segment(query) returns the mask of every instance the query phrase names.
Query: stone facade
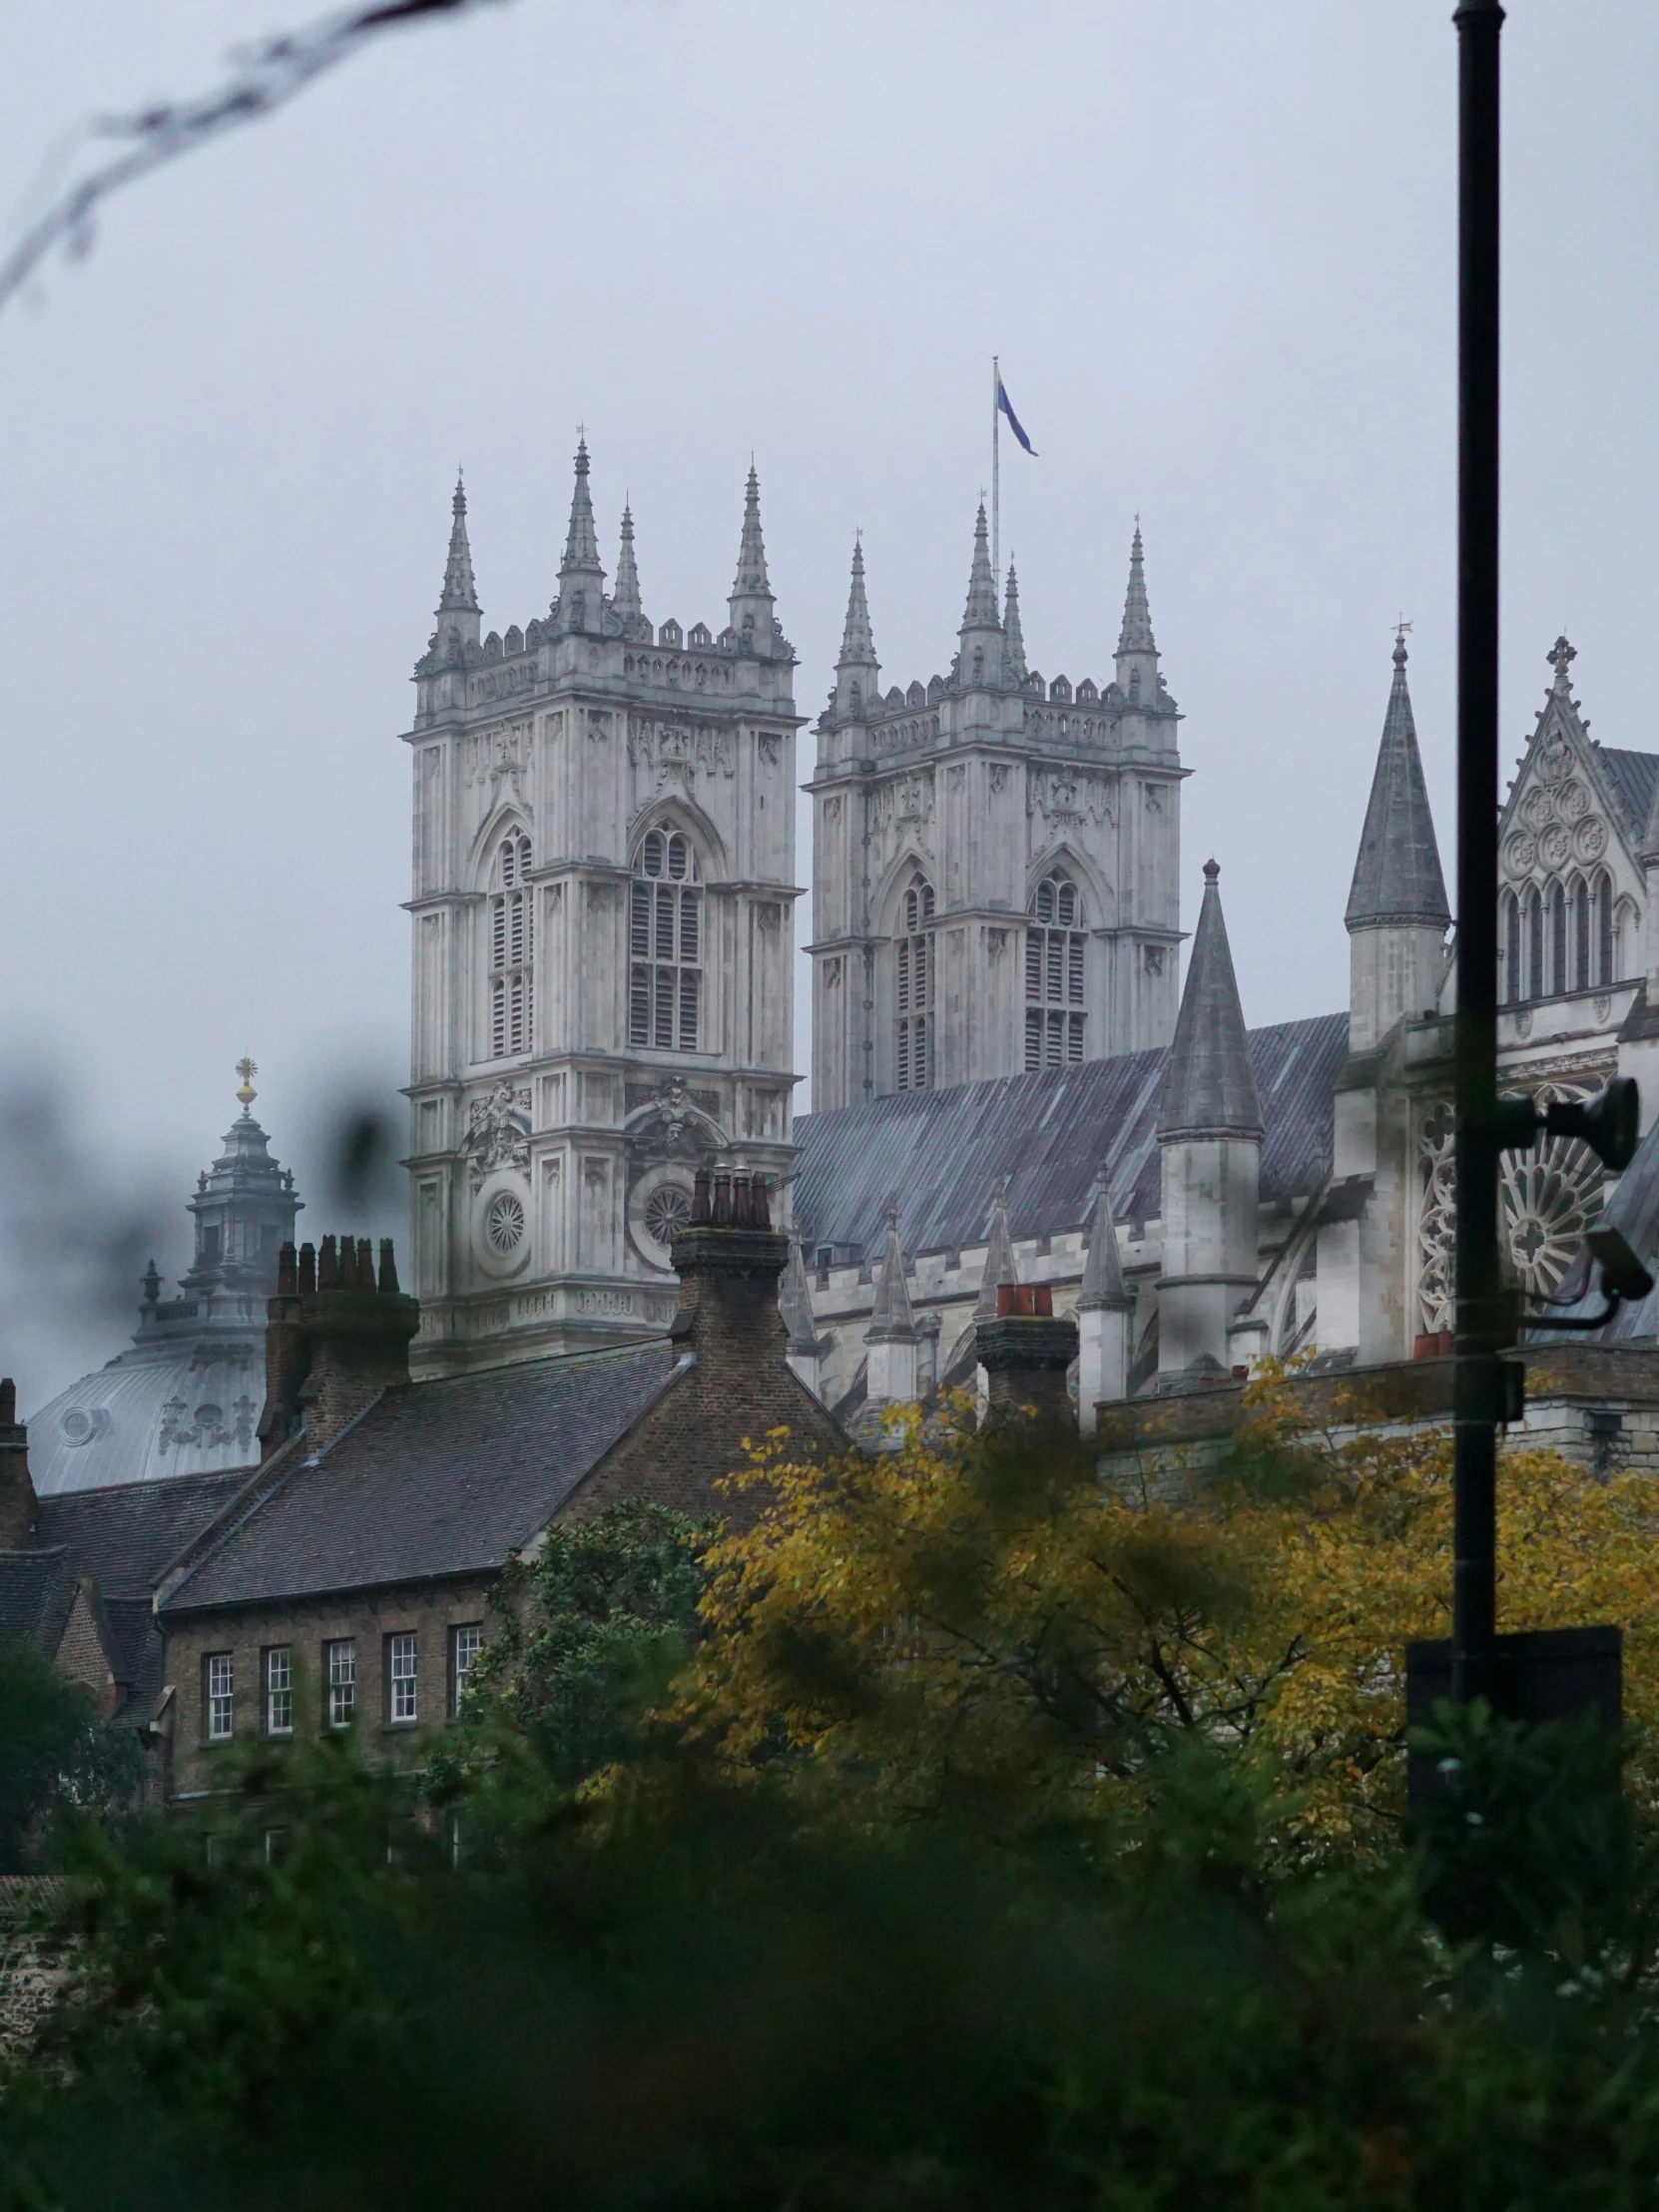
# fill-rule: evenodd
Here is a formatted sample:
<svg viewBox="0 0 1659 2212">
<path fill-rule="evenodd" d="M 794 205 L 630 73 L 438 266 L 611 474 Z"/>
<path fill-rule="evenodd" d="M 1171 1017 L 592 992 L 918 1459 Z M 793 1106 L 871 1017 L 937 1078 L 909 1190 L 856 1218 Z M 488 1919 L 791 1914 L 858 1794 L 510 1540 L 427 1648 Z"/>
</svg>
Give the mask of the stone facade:
<svg viewBox="0 0 1659 2212">
<path fill-rule="evenodd" d="M 784 1178 L 792 1135 L 795 656 L 774 611 L 752 469 L 726 625 L 651 623 L 642 611 L 631 516 L 625 511 L 615 589 L 600 564 L 583 444 L 557 595 L 546 618 L 483 639 L 460 489 L 435 634 L 416 671 L 413 767 L 412 1286 L 423 1311 L 414 1372 L 432 1376 L 662 1334 L 675 1311 L 669 1243 L 689 1212 L 694 1170 L 711 1160 Z"/>
<path fill-rule="evenodd" d="M 966 608 L 949 674 L 881 692 L 860 548 L 856 548 L 843 641 L 829 704 L 820 719 L 814 780 L 813 1066 L 815 1108 L 835 1109 L 903 1089 L 941 1087 L 1164 1044 L 1173 1032 L 1178 993 L 1180 765 L 1177 709 L 1164 684 L 1148 614 L 1139 529 L 1112 681 L 1044 679 L 1026 666 L 1013 566 L 1000 616 L 980 508 Z"/>
</svg>

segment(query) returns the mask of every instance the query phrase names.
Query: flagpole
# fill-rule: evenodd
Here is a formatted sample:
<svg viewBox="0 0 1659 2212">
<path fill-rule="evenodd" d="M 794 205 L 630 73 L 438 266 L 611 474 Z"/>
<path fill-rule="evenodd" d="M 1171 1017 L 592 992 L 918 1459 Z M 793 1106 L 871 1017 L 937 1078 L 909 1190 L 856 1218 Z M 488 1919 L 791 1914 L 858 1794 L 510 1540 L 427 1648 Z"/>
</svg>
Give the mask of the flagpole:
<svg viewBox="0 0 1659 2212">
<path fill-rule="evenodd" d="M 999 537 L 999 398 L 1000 385 L 998 356 L 993 355 L 992 470 L 991 555 L 993 574 L 1000 594 Z"/>
</svg>

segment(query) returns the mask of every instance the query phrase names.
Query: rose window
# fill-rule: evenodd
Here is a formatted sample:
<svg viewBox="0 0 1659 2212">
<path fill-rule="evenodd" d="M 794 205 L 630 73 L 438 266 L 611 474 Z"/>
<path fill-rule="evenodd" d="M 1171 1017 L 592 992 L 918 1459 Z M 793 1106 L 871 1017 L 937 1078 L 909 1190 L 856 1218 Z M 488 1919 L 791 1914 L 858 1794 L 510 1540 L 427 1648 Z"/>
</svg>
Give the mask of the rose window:
<svg viewBox="0 0 1659 2212">
<path fill-rule="evenodd" d="M 1518 1285 L 1529 1298 L 1548 1298 L 1557 1291 L 1603 1208 L 1604 1169 L 1582 1141 L 1540 1135 L 1527 1149 L 1500 1154 L 1499 1185 L 1505 1258 Z M 1452 1119 L 1449 1107 L 1441 1105 L 1424 1122 L 1419 1141 L 1419 1182 L 1417 1311 L 1419 1331 L 1430 1334 L 1453 1329 L 1455 1197 L 1452 1158 Z M 1580 1086 L 1545 1085 L 1534 1094 L 1540 1107 L 1552 1099 L 1587 1095 Z"/>
<path fill-rule="evenodd" d="M 644 1204 L 643 1217 L 647 1233 L 660 1246 L 667 1249 L 678 1232 L 690 1223 L 692 1208 L 691 1198 L 681 1185 L 670 1182 L 660 1185 L 650 1193 Z"/>
<path fill-rule="evenodd" d="M 491 1250 L 499 1256 L 506 1257 L 515 1251 L 522 1241 L 525 1231 L 525 1210 L 521 1201 L 512 1193 L 501 1193 L 492 1200 L 485 1217 L 484 1233 Z"/>
</svg>

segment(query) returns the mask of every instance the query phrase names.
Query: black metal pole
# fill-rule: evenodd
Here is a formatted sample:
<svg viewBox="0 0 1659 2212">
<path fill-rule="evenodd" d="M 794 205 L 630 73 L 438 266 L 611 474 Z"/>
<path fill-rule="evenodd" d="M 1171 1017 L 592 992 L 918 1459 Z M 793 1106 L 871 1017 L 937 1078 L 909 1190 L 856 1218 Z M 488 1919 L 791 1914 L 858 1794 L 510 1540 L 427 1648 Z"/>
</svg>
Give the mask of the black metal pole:
<svg viewBox="0 0 1659 2212">
<path fill-rule="evenodd" d="M 1489 1693 L 1495 1622 L 1495 1455 L 1502 1342 L 1496 1119 L 1497 829 L 1498 786 L 1499 38 L 1504 12 L 1497 0 L 1464 0 L 1453 15 L 1459 43 L 1459 181 L 1456 984 L 1454 1157 L 1456 1186 L 1452 1693 L 1458 1703 Z"/>
</svg>

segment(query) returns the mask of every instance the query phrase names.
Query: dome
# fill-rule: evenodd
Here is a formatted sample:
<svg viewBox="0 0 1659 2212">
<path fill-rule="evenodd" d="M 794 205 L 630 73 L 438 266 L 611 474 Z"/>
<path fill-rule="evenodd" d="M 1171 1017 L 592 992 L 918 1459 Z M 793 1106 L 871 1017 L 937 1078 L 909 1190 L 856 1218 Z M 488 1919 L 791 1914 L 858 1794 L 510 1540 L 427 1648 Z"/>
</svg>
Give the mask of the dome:
<svg viewBox="0 0 1659 2212">
<path fill-rule="evenodd" d="M 226 1470 L 258 1462 L 257 1426 L 264 1400 L 266 1301 L 276 1289 L 278 1248 L 291 1239 L 298 1206 L 291 1175 L 270 1156 L 268 1135 L 252 1116 L 254 1063 L 240 1062 L 242 1113 L 225 1137 L 223 1154 L 201 1177 L 187 1207 L 195 1222 L 195 1256 L 174 1300 L 161 1299 L 162 1280 L 153 1261 L 146 1273 L 134 1347 L 63 1391 L 28 1419 L 30 1469 L 37 1495 Z"/>
</svg>

